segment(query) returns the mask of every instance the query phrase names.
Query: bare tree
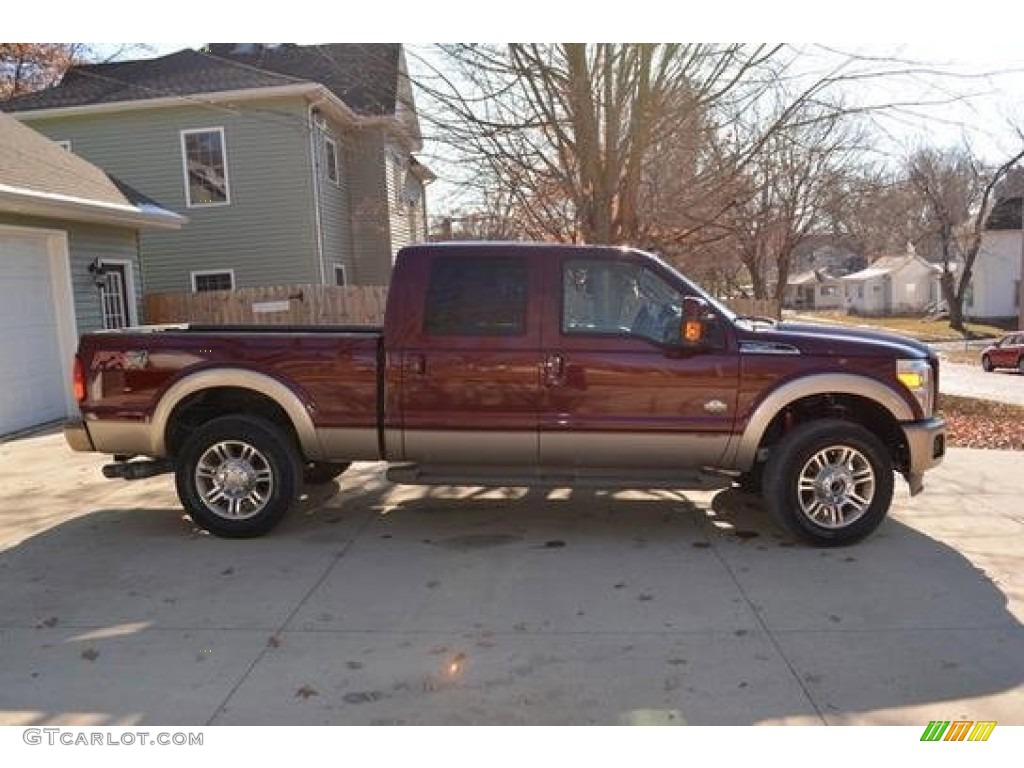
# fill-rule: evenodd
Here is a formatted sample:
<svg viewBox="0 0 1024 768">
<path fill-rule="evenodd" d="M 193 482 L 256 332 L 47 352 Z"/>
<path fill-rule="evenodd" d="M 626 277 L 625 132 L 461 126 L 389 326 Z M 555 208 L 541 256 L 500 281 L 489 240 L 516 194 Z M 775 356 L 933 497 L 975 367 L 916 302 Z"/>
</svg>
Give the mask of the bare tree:
<svg viewBox="0 0 1024 768">
<path fill-rule="evenodd" d="M 0 101 L 8 98 L 56 84 L 67 70 L 75 64 L 85 62 L 88 51 L 86 44 L 80 43 L 0 43 Z"/>
<path fill-rule="evenodd" d="M 101 48 L 87 43 L 0 43 L 0 101 L 57 84 L 70 67 L 87 63 L 103 63 L 116 60 L 132 54 L 151 51 L 150 47 L 144 44 L 130 43 Z"/>
<path fill-rule="evenodd" d="M 943 296 L 949 307 L 950 327 L 965 332 L 963 308 L 965 298 L 982 244 L 986 223 L 995 198 L 994 193 L 998 185 L 1024 156 L 1024 136 L 1022 136 L 1022 148 L 996 168 L 985 168 L 968 145 L 948 150 L 927 148 L 916 151 L 907 159 L 907 177 L 923 203 L 927 214 L 928 231 L 938 244 L 942 272 L 940 280 Z"/>
<path fill-rule="evenodd" d="M 635 242 L 642 233 L 641 196 L 654 150 L 669 136 L 689 129 L 695 116 L 703 114 L 706 106 L 749 95 L 760 86 L 756 75 L 780 49 L 766 46 L 651 44 L 515 44 L 506 46 L 445 46 L 451 75 L 439 85 L 420 85 L 439 106 L 434 111 L 447 143 L 458 148 L 462 162 L 477 181 L 491 189 L 499 188 L 520 201 L 519 210 L 531 229 L 548 239 L 595 242 Z"/>
</svg>

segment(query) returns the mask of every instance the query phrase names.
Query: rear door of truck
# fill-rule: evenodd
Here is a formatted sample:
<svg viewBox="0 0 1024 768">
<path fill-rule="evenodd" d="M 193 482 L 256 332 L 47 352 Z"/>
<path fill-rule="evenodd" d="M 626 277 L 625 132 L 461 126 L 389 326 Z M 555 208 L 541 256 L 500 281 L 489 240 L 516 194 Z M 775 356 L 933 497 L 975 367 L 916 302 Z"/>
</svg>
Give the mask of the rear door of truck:
<svg viewBox="0 0 1024 768">
<path fill-rule="evenodd" d="M 420 252 L 401 266 L 403 307 L 394 307 L 403 320 L 393 325 L 394 335 L 388 346 L 392 394 L 397 384 L 402 440 L 401 459 L 426 464 L 535 465 L 538 454 L 538 420 L 541 393 L 539 368 L 542 286 L 535 256 L 500 245 L 491 251 L 451 249 Z M 389 458 L 394 459 L 393 442 L 389 439 Z"/>
</svg>

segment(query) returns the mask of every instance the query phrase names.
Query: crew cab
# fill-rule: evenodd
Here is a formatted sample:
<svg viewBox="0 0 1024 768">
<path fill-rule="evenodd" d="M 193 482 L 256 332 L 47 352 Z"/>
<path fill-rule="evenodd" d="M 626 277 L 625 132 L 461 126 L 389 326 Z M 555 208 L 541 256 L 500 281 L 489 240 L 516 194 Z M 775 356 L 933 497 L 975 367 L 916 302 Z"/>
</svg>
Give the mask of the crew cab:
<svg viewBox="0 0 1024 768">
<path fill-rule="evenodd" d="M 939 360 L 927 347 L 902 336 L 738 316 L 655 255 L 628 248 L 510 243 L 455 243 L 406 247 L 396 258 L 383 327 L 168 326 L 86 334 L 75 358 L 75 387 L 82 417 L 66 424 L 65 433 L 71 448 L 115 455 L 104 474 L 127 479 L 174 471 L 180 502 L 198 525 L 219 536 L 242 537 L 262 535 L 282 519 L 306 482 L 327 482 L 354 461 L 386 461 L 396 482 L 424 484 L 682 486 L 695 468 L 720 469 L 763 495 L 767 509 L 783 527 L 813 544 L 832 545 L 860 540 L 882 523 L 892 500 L 895 471 L 903 475 L 915 495 L 945 452 L 945 424 L 935 413 Z"/>
</svg>

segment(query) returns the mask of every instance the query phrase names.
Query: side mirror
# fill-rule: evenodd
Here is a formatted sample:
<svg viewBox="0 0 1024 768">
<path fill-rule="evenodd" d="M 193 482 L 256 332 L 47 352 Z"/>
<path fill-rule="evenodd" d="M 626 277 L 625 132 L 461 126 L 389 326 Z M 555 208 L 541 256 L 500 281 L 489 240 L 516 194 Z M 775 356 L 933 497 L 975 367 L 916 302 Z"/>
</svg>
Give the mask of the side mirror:
<svg viewBox="0 0 1024 768">
<path fill-rule="evenodd" d="M 682 318 L 680 333 L 680 339 L 683 346 L 691 348 L 703 346 L 705 339 L 705 322 L 708 306 L 706 301 L 697 297 L 683 297 Z"/>
</svg>

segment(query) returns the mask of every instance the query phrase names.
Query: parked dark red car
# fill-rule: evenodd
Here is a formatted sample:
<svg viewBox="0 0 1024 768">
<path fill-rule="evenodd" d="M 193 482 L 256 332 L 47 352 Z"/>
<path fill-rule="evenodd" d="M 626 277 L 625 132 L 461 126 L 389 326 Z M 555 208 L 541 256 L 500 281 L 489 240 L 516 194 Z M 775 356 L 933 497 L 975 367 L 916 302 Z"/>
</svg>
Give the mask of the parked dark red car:
<svg viewBox="0 0 1024 768">
<path fill-rule="evenodd" d="M 982 367 L 987 372 L 1000 368 L 1015 368 L 1024 374 L 1024 333 L 1009 333 L 983 350 L 981 358 Z"/>
</svg>

